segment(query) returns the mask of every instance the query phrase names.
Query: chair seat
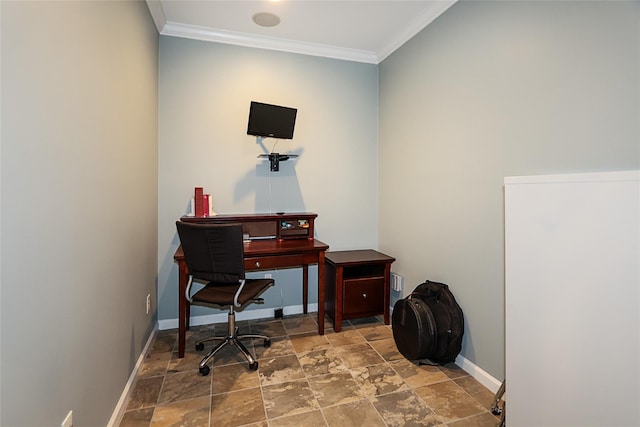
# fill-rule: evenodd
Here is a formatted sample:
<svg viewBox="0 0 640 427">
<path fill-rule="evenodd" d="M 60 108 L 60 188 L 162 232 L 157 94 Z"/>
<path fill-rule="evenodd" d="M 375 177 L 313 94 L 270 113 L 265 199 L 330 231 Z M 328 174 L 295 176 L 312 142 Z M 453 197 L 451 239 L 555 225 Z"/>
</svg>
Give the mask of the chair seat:
<svg viewBox="0 0 640 427">
<path fill-rule="evenodd" d="M 193 301 L 202 303 L 226 306 L 234 305 L 234 298 L 238 288 L 238 283 L 228 284 L 221 284 L 210 282 L 206 286 L 195 293 L 192 297 Z M 238 298 L 238 302 L 241 306 L 254 299 L 267 288 L 275 283 L 273 279 L 246 279 L 245 284 Z"/>
</svg>

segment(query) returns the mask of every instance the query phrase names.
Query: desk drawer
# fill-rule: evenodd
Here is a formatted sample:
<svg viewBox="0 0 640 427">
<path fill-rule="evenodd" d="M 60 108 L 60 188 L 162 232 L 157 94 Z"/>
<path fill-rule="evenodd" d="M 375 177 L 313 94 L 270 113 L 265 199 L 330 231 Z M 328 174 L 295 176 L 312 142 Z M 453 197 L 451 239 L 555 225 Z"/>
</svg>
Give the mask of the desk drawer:
<svg viewBox="0 0 640 427">
<path fill-rule="evenodd" d="M 369 277 L 365 278 L 344 279 L 343 283 L 343 316 L 345 319 L 358 317 L 362 317 L 380 314 L 384 312 L 384 277 Z"/>
<path fill-rule="evenodd" d="M 291 267 L 302 266 L 303 258 L 301 254 L 295 254 L 291 255 L 268 256 L 262 257 L 250 257 L 244 259 L 245 270 L 266 270 L 281 267 Z"/>
</svg>

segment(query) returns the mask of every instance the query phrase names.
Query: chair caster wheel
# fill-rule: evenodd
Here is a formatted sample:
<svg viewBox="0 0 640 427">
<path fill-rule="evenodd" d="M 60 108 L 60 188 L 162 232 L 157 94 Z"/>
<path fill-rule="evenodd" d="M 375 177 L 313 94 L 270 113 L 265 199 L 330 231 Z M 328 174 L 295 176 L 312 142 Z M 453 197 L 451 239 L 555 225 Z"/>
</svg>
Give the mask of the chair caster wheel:
<svg viewBox="0 0 640 427">
<path fill-rule="evenodd" d="M 265 339 L 263 343 L 264 347 L 269 348 L 271 345 L 271 340 L 269 339 Z"/>
<path fill-rule="evenodd" d="M 205 366 L 207 365 L 204 366 L 199 368 L 199 372 L 201 376 L 206 376 L 209 374 L 210 370 L 209 366 Z"/>
<path fill-rule="evenodd" d="M 204 343 L 200 342 L 198 343 L 196 343 L 195 349 L 198 351 L 202 351 L 204 348 Z"/>
<path fill-rule="evenodd" d="M 256 361 L 252 363 L 249 366 L 250 369 L 254 371 L 258 369 L 258 362 Z"/>
</svg>

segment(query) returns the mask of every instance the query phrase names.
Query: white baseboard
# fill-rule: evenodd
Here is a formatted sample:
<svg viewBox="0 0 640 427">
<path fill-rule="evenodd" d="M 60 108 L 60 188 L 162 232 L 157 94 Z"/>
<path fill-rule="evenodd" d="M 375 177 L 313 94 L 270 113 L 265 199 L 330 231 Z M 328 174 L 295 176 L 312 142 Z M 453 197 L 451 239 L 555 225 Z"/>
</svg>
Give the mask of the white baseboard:
<svg viewBox="0 0 640 427">
<path fill-rule="evenodd" d="M 266 308 L 264 309 L 249 310 L 236 312 L 236 321 L 274 318 L 274 308 Z M 228 314 L 225 312 L 216 314 L 196 316 L 190 316 L 190 326 L 196 326 L 217 323 L 226 323 Z M 178 318 L 171 319 L 159 320 L 158 325 L 159 330 L 178 329 Z M 283 315 L 289 315 L 299 314 L 303 313 L 303 305 L 296 305 L 283 307 Z M 308 312 L 317 312 L 317 303 L 308 305 Z"/>
<path fill-rule="evenodd" d="M 457 365 L 488 389 L 495 394 L 498 390 L 501 384 L 501 381 L 495 378 L 481 368 L 462 356 L 458 355 L 455 361 L 456 365 Z"/>
<path fill-rule="evenodd" d="M 120 423 L 124 415 L 130 392 L 135 384 L 138 372 L 145 360 L 149 349 L 154 339 L 158 329 L 156 326 L 152 331 L 131 373 L 118 402 L 106 427 L 117 427 Z"/>
</svg>

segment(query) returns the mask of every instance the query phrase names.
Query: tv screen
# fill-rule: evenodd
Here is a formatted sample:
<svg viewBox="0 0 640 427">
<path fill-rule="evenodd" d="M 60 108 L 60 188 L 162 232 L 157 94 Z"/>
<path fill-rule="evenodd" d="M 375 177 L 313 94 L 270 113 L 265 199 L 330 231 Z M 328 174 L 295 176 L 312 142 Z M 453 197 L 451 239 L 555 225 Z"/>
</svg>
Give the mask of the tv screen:
<svg viewBox="0 0 640 427">
<path fill-rule="evenodd" d="M 292 139 L 294 131 L 297 109 L 252 101 L 250 107 L 249 117 L 248 121 L 247 134 L 251 135 L 284 139 Z"/>
</svg>

